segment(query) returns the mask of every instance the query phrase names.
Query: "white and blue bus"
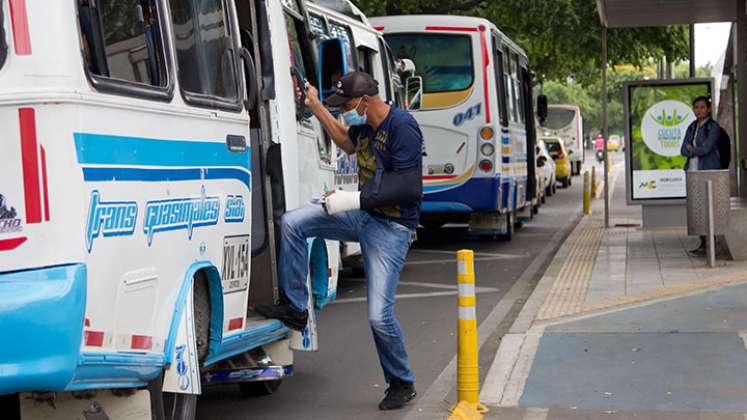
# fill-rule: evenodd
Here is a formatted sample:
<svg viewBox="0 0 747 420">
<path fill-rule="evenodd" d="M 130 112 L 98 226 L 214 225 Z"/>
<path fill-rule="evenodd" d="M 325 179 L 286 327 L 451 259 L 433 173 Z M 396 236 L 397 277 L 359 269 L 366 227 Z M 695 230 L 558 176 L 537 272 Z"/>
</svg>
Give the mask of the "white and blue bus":
<svg viewBox="0 0 747 420">
<path fill-rule="evenodd" d="M 411 59 L 415 64 L 417 76 L 407 80 L 407 105 L 421 126 L 426 146 L 423 180 L 424 190 L 421 224 L 427 227 L 435 227 L 454 222 L 469 223 L 470 231 L 477 234 L 503 234 L 511 238 L 518 216 L 531 213 L 535 192 L 534 165 L 526 165 L 534 160 L 533 133 L 531 110 L 531 78 L 525 52 L 502 33 L 487 19 L 460 16 L 395 16 L 371 18 L 372 25 L 382 31 L 396 59 Z"/>
<path fill-rule="evenodd" d="M 298 207 L 327 189 L 336 187 L 336 152 L 295 93 L 305 80 L 322 87 L 317 70 L 337 59 L 325 58 L 311 29 L 313 14 L 324 16 L 333 12 L 298 0 L 141 0 L 44 2 L 23 0 L 0 0 L 0 119 L 3 129 L 0 158 L 0 334 L 6 338 L 0 348 L 0 410 L 5 418 L 85 418 L 94 401 L 111 418 L 194 419 L 197 397 L 205 385 L 236 383 L 246 392 L 271 393 L 293 370 L 293 351 L 317 349 L 314 319 L 303 333 L 291 333 L 281 322 L 256 316 L 253 304 L 277 302 L 277 222 L 284 212 Z M 319 309 L 336 296 L 340 246 L 336 241 L 309 240 L 309 284 L 314 307 Z M 369 28 L 370 39 L 359 46 L 376 46 L 382 36 Z"/>
</svg>

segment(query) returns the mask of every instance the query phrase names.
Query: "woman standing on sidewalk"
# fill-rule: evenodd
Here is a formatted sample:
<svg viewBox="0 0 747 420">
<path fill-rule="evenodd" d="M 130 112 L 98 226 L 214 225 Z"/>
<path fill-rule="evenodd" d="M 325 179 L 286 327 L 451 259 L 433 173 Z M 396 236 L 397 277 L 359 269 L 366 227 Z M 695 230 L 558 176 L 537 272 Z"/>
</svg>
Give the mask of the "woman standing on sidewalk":
<svg viewBox="0 0 747 420">
<path fill-rule="evenodd" d="M 716 170 L 721 169 L 721 161 L 718 151 L 718 143 L 720 138 L 721 128 L 711 117 L 711 106 L 710 99 L 705 96 L 698 96 L 692 103 L 693 109 L 696 119 L 687 129 L 684 140 L 681 147 L 681 154 L 687 158 L 684 169 L 689 172 L 701 170 Z M 699 247 L 690 252 L 696 255 L 706 255 L 706 244 L 705 237 L 701 235 Z"/>
</svg>

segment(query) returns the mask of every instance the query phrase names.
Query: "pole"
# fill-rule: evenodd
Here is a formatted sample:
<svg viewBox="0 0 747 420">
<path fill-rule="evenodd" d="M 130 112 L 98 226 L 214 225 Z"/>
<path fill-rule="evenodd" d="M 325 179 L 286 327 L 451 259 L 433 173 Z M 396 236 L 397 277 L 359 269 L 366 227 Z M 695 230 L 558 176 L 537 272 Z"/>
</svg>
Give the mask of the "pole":
<svg viewBox="0 0 747 420">
<path fill-rule="evenodd" d="M 474 254 L 472 250 L 461 250 L 457 252 L 458 272 L 458 309 L 459 313 L 458 328 L 458 361 L 457 384 L 458 400 L 474 405 L 479 404 L 479 381 L 478 344 L 476 314 L 475 280 L 474 269 Z"/>
<path fill-rule="evenodd" d="M 597 198 L 597 189 L 596 170 L 596 166 L 592 166 L 591 171 L 591 180 L 592 198 Z"/>
<path fill-rule="evenodd" d="M 695 58 L 695 41 L 694 24 L 691 23 L 689 26 L 689 77 L 693 79 L 696 75 Z"/>
<path fill-rule="evenodd" d="M 609 171 L 608 148 L 608 115 L 607 72 L 607 27 L 603 25 L 602 32 L 602 72 L 603 76 L 602 97 L 602 117 L 604 148 L 604 224 L 605 228 L 609 228 L 609 188 L 608 175 Z"/>
<path fill-rule="evenodd" d="M 706 184 L 707 202 L 707 220 L 708 224 L 707 247 L 708 260 L 710 268 L 716 268 L 715 257 L 714 217 L 713 213 L 714 211 L 713 204 L 713 180 L 708 180 Z"/>
<path fill-rule="evenodd" d="M 585 171 L 583 177 L 583 190 L 582 194 L 583 198 L 583 211 L 585 215 L 590 214 L 590 210 L 591 191 L 592 187 L 590 184 L 590 176 L 589 171 Z"/>
</svg>

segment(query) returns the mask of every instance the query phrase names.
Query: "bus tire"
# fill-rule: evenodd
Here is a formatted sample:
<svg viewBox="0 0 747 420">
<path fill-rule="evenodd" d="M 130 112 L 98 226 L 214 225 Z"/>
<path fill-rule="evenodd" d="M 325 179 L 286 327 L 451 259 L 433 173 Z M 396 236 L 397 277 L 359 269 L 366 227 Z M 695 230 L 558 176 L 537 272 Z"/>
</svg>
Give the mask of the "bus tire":
<svg viewBox="0 0 747 420">
<path fill-rule="evenodd" d="M 196 344 L 197 346 L 198 359 L 201 363 L 208 354 L 209 346 L 209 333 L 211 313 L 211 305 L 209 291 L 209 286 L 207 278 L 203 271 L 199 271 L 194 275 L 193 292 L 193 300 Z"/>
<path fill-rule="evenodd" d="M 21 420 L 20 402 L 20 398 L 18 393 L 13 393 L 15 394 L 0 395 L 0 413 L 3 413 L 3 418 L 10 420 Z"/>
<path fill-rule="evenodd" d="M 254 397 L 271 395 L 276 392 L 282 383 L 282 379 L 277 379 L 275 380 L 249 382 L 245 382 L 239 383 L 240 390 L 243 396 L 248 397 Z"/>
<path fill-rule="evenodd" d="M 512 241 L 515 231 L 515 223 L 516 225 L 515 215 L 512 211 L 506 215 L 507 222 L 506 225 L 506 231 L 503 235 L 503 239 L 507 241 Z"/>
<path fill-rule="evenodd" d="M 153 420 L 194 420 L 196 416 L 197 395 L 193 394 L 167 393 L 162 391 L 163 381 L 163 372 L 148 384 L 151 398 L 151 416 Z"/>
</svg>

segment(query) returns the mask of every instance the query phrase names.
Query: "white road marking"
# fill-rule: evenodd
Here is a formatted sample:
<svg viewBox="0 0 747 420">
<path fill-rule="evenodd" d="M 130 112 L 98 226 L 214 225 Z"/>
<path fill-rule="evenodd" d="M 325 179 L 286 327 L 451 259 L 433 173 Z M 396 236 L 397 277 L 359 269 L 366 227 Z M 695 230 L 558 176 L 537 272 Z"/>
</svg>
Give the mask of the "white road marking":
<svg viewBox="0 0 747 420">
<path fill-rule="evenodd" d="M 419 298 L 441 297 L 446 296 L 457 296 L 458 292 L 456 291 L 446 291 L 442 292 L 414 293 L 396 294 L 396 300 Z M 339 304 L 361 302 L 367 301 L 367 297 L 346 298 L 334 300 L 329 304 Z M 478 293 L 494 293 L 499 292 L 499 289 L 489 288 L 480 288 L 485 290 L 478 291 Z"/>
<path fill-rule="evenodd" d="M 527 408 L 523 420 L 545 420 L 548 415 L 549 409 L 545 408 Z"/>
<path fill-rule="evenodd" d="M 418 260 L 406 261 L 405 264 L 406 266 L 417 265 L 440 264 L 450 264 L 457 263 L 457 261 L 454 257 L 454 259 L 442 259 L 422 260 Z M 508 259 L 527 258 L 529 254 L 519 254 L 511 255 L 507 254 L 502 256 L 482 257 L 478 257 L 474 258 L 474 262 L 486 261 L 503 260 Z"/>
<path fill-rule="evenodd" d="M 458 284 L 446 284 L 427 282 L 402 281 L 398 283 L 401 286 L 410 286 L 432 288 L 437 289 L 458 290 Z M 500 288 L 484 287 L 475 287 L 475 292 L 493 292 L 500 291 Z M 367 281 L 364 279 L 345 279 L 345 281 L 357 282 L 361 283 L 365 283 Z"/>
<path fill-rule="evenodd" d="M 487 257 L 506 258 L 514 258 L 520 256 L 525 256 L 528 254 L 518 254 L 496 253 L 474 252 L 474 257 L 483 256 Z M 456 260 L 456 251 L 439 250 L 419 249 L 410 249 L 409 253 L 419 253 L 442 254 L 454 256 L 454 260 Z"/>
<path fill-rule="evenodd" d="M 503 396 L 503 392 L 518 359 L 521 347 L 525 339 L 525 334 L 505 334 L 502 339 L 500 346 L 486 377 L 480 395 L 480 401 L 488 405 L 498 406 Z"/>
<path fill-rule="evenodd" d="M 529 373 L 537 351 L 540 339 L 544 331 L 544 327 L 537 327 L 526 333 L 526 337 L 521 347 L 518 358 L 509 379 L 505 384 L 502 398 L 499 406 L 508 407 L 516 407 L 523 393 Z"/>
</svg>

